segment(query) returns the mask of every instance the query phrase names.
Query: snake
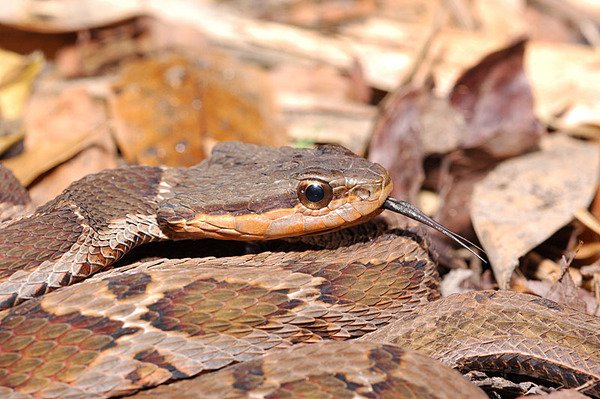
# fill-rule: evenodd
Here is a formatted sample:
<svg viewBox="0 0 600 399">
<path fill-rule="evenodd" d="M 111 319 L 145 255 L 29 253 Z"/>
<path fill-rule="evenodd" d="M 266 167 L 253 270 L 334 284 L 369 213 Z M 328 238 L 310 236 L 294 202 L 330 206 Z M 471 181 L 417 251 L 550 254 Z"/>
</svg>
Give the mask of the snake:
<svg viewBox="0 0 600 399">
<path fill-rule="evenodd" d="M 383 227 L 376 221 L 383 210 L 396 212 L 432 227 L 464 246 L 473 244 L 431 219 L 409 203 L 390 197 L 393 182 L 385 169 L 337 145 L 322 145 L 312 149 L 278 148 L 231 142 L 217 144 L 209 158 L 190 168 L 129 166 L 89 175 L 69 186 L 61 195 L 31 212 L 27 194 L 6 168 L 0 172 L 0 250 L 0 397 L 12 398 L 195 397 L 366 397 L 487 397 L 459 374 L 475 370 L 496 373 L 529 375 L 557 387 L 580 388 L 588 395 L 600 397 L 600 324 L 595 318 L 542 298 L 511 292 L 480 291 L 441 298 L 435 255 L 423 230 L 412 226 Z M 119 264 L 134 248 L 150 242 L 183 240 L 197 246 L 215 246 L 215 240 L 272 243 L 266 249 L 242 255 L 162 258 Z"/>
</svg>

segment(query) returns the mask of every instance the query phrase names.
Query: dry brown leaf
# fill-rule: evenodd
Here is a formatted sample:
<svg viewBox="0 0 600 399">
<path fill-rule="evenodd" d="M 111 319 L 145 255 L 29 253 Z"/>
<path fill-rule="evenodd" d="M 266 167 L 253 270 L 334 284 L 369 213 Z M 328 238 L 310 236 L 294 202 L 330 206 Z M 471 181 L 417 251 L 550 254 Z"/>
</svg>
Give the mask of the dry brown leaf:
<svg viewBox="0 0 600 399">
<path fill-rule="evenodd" d="M 423 162 L 423 147 L 420 136 L 419 119 L 421 115 L 422 103 L 427 96 L 422 89 L 401 89 L 386 98 L 374 127 L 372 139 L 369 150 L 369 159 L 382 165 L 389 171 L 394 185 L 392 195 L 397 198 L 405 199 L 414 203 L 417 198 L 417 194 L 424 179 Z"/>
<path fill-rule="evenodd" d="M 527 33 L 529 27 L 528 22 L 525 18 L 525 2 L 510 0 L 497 0 L 493 1 L 485 0 L 474 0 L 471 5 L 474 14 L 478 22 L 477 29 L 492 35 L 503 37 L 508 40 L 512 37 L 522 35 Z"/>
<path fill-rule="evenodd" d="M 96 141 L 98 136 L 104 134 L 107 128 L 106 117 L 103 104 L 95 100 L 82 88 L 75 87 L 64 90 L 59 94 L 51 91 L 47 92 L 37 92 L 33 95 L 24 118 L 24 123 L 27 134 L 24 153 L 5 161 L 5 165 L 13 171 L 22 184 L 28 185 L 39 176 L 52 168 L 69 159 Z"/>
<path fill-rule="evenodd" d="M 523 62 L 526 40 L 519 40 L 513 44 L 487 55 L 478 63 L 464 72 L 458 79 L 450 95 L 450 103 L 465 116 L 468 132 L 462 144 L 464 148 L 476 147 L 490 154 L 495 158 L 502 158 L 518 155 L 536 146 L 542 132 L 533 113 L 533 98 L 528 79 L 523 68 Z"/>
<path fill-rule="evenodd" d="M 123 65 L 117 81 L 113 87 L 113 95 L 109 97 L 110 109 L 114 123 L 116 141 L 127 163 L 138 163 L 152 165 L 190 166 L 197 163 L 205 157 L 202 140 L 202 133 L 205 128 L 202 113 L 205 106 L 202 93 L 203 87 L 193 65 L 184 56 L 168 55 L 147 59 L 131 61 Z"/>
<path fill-rule="evenodd" d="M 39 53 L 35 53 L 29 56 L 22 56 L 11 52 L 0 50 L 0 116 L 4 119 L 13 120 L 21 117 L 25 103 L 29 97 L 32 83 L 42 68 L 44 63 L 43 56 Z"/>
<path fill-rule="evenodd" d="M 257 68 L 237 62 L 216 52 L 205 52 L 200 59 L 193 62 L 183 56 L 169 53 L 143 60 L 136 60 L 125 65 L 113 90 L 114 94 L 110 99 L 111 110 L 115 124 L 116 139 L 125 159 L 130 163 L 174 165 L 186 166 L 196 164 L 205 157 L 207 147 L 216 141 L 236 140 L 259 144 L 281 145 L 288 142 L 284 132 L 276 123 L 278 118 L 270 98 L 271 92 L 265 75 Z"/>
<path fill-rule="evenodd" d="M 435 90 L 437 96 L 444 98 L 448 96 L 453 89 L 458 78 L 464 71 L 466 67 L 474 65 L 487 55 L 501 48 L 506 46 L 507 40 L 504 36 L 497 36 L 481 33 L 466 32 L 454 29 L 444 29 L 432 44 L 431 55 L 433 57 L 433 74 L 436 84 Z"/>
<path fill-rule="evenodd" d="M 534 92 L 536 113 L 544 122 L 570 130 L 578 129 L 586 125 L 600 125 L 600 99 L 597 94 L 600 90 L 600 73 L 598 66 L 600 55 L 588 47 L 561 43 L 530 42 L 528 46 L 527 68 Z"/>
<path fill-rule="evenodd" d="M 71 158 L 85 148 L 92 144 L 95 139 L 94 135 L 84 135 L 71 140 L 65 141 L 58 143 L 44 143 L 16 157 L 3 161 L 4 166 L 12 170 L 15 175 L 22 185 L 27 186 L 33 182 L 38 176 L 65 161 Z"/>
<path fill-rule="evenodd" d="M 143 19 L 134 19 L 104 28 L 99 28 L 81 35 L 81 39 L 60 48 L 54 60 L 57 74 L 64 78 L 69 78 L 87 76 L 95 76 L 112 69 L 123 61 L 154 50 L 153 44 L 147 33 L 148 28 Z"/>
<path fill-rule="evenodd" d="M 425 154 L 442 154 L 447 153 L 459 148 L 468 131 L 463 115 L 450 105 L 447 99 L 436 98 L 431 96 L 426 106 L 423 108 L 420 120 L 421 134 L 420 134 L 423 144 Z"/>
<path fill-rule="evenodd" d="M 90 174 L 106 169 L 114 168 L 118 166 L 116 155 L 116 149 L 107 129 L 99 133 L 95 140 L 87 147 L 66 162 L 59 165 L 49 173 L 44 175 L 41 179 L 37 179 L 29 190 L 32 202 L 37 205 L 44 204 L 57 196 L 72 182 Z"/>
<path fill-rule="evenodd" d="M 458 79 L 450 96 L 451 109 L 456 115 L 451 119 L 451 113 L 439 106 L 428 110 L 430 114 L 434 109 L 440 116 L 430 115 L 429 119 L 446 122 L 447 130 L 439 126 L 435 133 L 424 129 L 430 125 L 423 125 L 423 132 L 427 142 L 432 142 L 432 136 L 447 136 L 446 131 L 450 132 L 448 144 L 455 140 L 457 147 L 475 149 L 465 157 L 453 157 L 455 164 L 451 172 L 452 177 L 446 185 L 445 199 L 438 215 L 439 221 L 453 230 L 469 237 L 472 233 L 469 210 L 473 188 L 496 163 L 497 159 L 520 154 L 536 145 L 542 132 L 533 113 L 532 93 L 523 69 L 523 59 L 526 41 L 521 40 L 513 44 L 487 55 L 475 65 L 467 69 Z M 437 143 L 445 141 L 440 138 Z"/>
<path fill-rule="evenodd" d="M 1 155 L 14 145 L 24 138 L 24 136 L 23 132 L 17 132 L 12 134 L 4 135 L 0 135 L 0 155 Z"/>
<path fill-rule="evenodd" d="M 437 216 L 437 220 L 452 230 L 470 239 L 473 238 L 473 231 L 471 225 L 470 205 L 472 198 L 473 188 L 478 182 L 482 180 L 486 173 L 485 171 L 473 170 L 462 172 L 459 176 L 454 176 L 445 189 L 444 195 L 442 199 L 442 205 L 438 211 Z M 441 239 L 449 243 L 453 242 L 445 236 L 436 232 L 435 234 Z"/>
<path fill-rule="evenodd" d="M 572 139 L 562 135 L 555 135 L 543 140 L 541 151 L 508 160 L 502 163 L 475 187 L 471 209 L 471 217 L 478 236 L 490 260 L 497 280 L 502 288 L 508 288 L 513 270 L 517 267 L 519 258 L 538 245 L 560 228 L 572 220 L 576 211 L 589 205 L 596 189 L 600 167 L 599 150 L 597 145 Z"/>
</svg>

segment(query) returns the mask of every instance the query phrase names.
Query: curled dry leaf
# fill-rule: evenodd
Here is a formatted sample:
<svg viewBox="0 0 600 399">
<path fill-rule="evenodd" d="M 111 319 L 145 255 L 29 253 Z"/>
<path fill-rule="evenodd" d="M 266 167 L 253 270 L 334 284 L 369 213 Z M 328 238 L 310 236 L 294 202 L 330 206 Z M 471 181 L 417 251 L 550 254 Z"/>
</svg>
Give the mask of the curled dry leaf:
<svg viewBox="0 0 600 399">
<path fill-rule="evenodd" d="M 30 102 L 24 117 L 24 123 L 27 134 L 25 141 L 25 151 L 17 157 L 8 159 L 3 163 L 12 170 L 22 184 L 28 185 L 45 172 L 73 157 L 85 148 L 97 143 L 98 137 L 107 131 L 106 116 L 103 104 L 93 99 L 91 95 L 82 87 L 75 87 L 62 91 L 59 95 L 52 91 L 35 93 Z M 62 188 L 56 188 L 59 192 L 67 186 L 71 181 L 65 181 Z M 77 178 L 82 177 L 85 171 L 81 170 Z M 98 170 L 86 171 L 90 173 Z"/>
<path fill-rule="evenodd" d="M 39 53 L 35 53 L 29 56 L 22 56 L 11 52 L 0 50 L 0 155 L 1 155 L 24 138 L 24 133 L 22 129 L 21 119 L 26 102 L 29 98 L 33 82 L 42 68 L 44 63 L 43 56 Z"/>
<path fill-rule="evenodd" d="M 455 231 L 468 236 L 472 233 L 469 210 L 473 187 L 501 158 L 518 155 L 534 147 L 538 142 L 542 132 L 534 114 L 532 92 L 523 67 L 525 41 L 521 40 L 507 47 L 489 54 L 478 63 L 464 72 L 458 79 L 450 96 L 449 108 L 457 115 L 453 118 L 444 117 L 449 131 L 460 131 L 458 148 L 472 148 L 467 158 L 458 159 L 451 172 L 452 182 L 447 188 L 445 200 L 439 214 L 439 220 Z M 438 129 L 437 136 L 442 136 L 445 129 Z"/>
<path fill-rule="evenodd" d="M 74 156 L 82 150 L 92 144 L 96 137 L 84 135 L 70 140 L 65 140 L 58 144 L 44 143 L 15 157 L 2 162 L 7 168 L 11 169 L 22 185 L 27 186 L 33 182 L 40 175 Z"/>
<path fill-rule="evenodd" d="M 533 111 L 533 95 L 523 65 L 523 61 L 526 41 L 521 40 L 511 45 L 488 55 L 458 78 L 450 97 L 451 104 L 462 113 L 467 123 L 467 135 L 462 144 L 463 149 L 477 147 L 497 158 L 502 158 L 518 155 L 536 146 L 542 132 Z"/>
<path fill-rule="evenodd" d="M 596 144 L 583 142 L 560 135 L 555 135 L 542 140 L 542 147 L 540 151 L 505 161 L 497 167 L 475 187 L 471 209 L 471 217 L 478 236 L 489 257 L 497 280 L 501 288 L 508 288 L 512 273 L 518 264 L 518 259 L 573 219 L 575 213 L 581 208 L 587 207 L 595 194 L 600 166 L 599 150 Z"/>
<path fill-rule="evenodd" d="M 421 108 L 424 95 L 422 89 L 401 89 L 385 100 L 379 116 L 376 121 L 369 150 L 369 159 L 386 167 L 390 172 L 394 186 L 392 195 L 398 198 L 403 198 L 414 202 L 424 178 L 423 165 L 423 146 L 421 141 L 419 120 L 421 113 Z"/>
</svg>

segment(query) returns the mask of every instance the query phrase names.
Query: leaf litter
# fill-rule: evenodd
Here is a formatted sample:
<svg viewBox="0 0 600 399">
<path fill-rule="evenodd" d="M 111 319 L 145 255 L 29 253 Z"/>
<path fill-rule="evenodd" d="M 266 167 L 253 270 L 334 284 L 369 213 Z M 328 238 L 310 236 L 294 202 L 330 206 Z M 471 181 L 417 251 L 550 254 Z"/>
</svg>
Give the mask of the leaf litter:
<svg viewBox="0 0 600 399">
<path fill-rule="evenodd" d="M 27 186 L 36 203 L 43 203 L 80 176 L 125 163 L 189 165 L 200 161 L 217 141 L 239 139 L 258 143 L 308 145 L 323 142 L 337 142 L 388 167 L 395 183 L 394 195 L 416 203 L 441 222 L 470 239 L 481 241 L 491 264 L 483 264 L 431 232 L 442 266 L 445 294 L 473 289 L 507 288 L 546 296 L 596 315 L 600 296 L 600 192 L 598 188 L 598 157 L 600 93 L 598 37 L 591 28 L 600 23 L 600 7 L 592 2 L 569 0 L 562 2 L 518 2 L 502 0 L 461 2 L 382 0 L 262 2 L 190 0 L 173 0 L 168 7 L 149 7 L 141 3 L 125 5 L 115 0 L 71 2 L 57 1 L 62 7 L 48 7 L 42 14 L 26 5 L 20 14 L 6 4 L 0 6 L 0 162 L 12 169 Z"/>
</svg>

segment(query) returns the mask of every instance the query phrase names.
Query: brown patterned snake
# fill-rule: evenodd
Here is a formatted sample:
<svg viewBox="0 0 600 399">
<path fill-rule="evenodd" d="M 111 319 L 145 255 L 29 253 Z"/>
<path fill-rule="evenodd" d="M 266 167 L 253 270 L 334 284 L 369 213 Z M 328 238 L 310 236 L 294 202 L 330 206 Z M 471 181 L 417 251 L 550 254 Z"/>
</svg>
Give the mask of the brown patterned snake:
<svg viewBox="0 0 600 399">
<path fill-rule="evenodd" d="M 139 392 L 144 397 L 485 397 L 481 391 L 465 382 L 457 373 L 409 349 L 417 348 L 460 370 L 476 369 L 530 375 L 561 386 L 574 387 L 600 376 L 600 325 L 596 319 L 537 298 L 513 293 L 479 293 L 439 299 L 437 272 L 424 239 L 411 230 L 393 230 L 365 237 L 358 228 L 330 249 L 308 249 L 290 244 L 269 251 L 240 256 L 158 260 L 107 271 L 86 280 L 94 273 L 106 270 L 133 247 L 150 241 L 205 238 L 261 240 L 328 232 L 361 223 L 379 214 L 383 208 L 407 214 L 458 238 L 405 203 L 387 197 L 392 187 L 386 170 L 335 146 L 323 146 L 313 150 L 277 149 L 232 143 L 217 146 L 210 159 L 191 169 L 133 166 L 86 177 L 31 214 L 0 223 L 0 318 L 0 398 L 55 397 L 101 397 L 127 395 L 171 381 L 202 375 L 193 379 Z M 0 212 L 18 216 L 27 198 L 0 167 L 0 187 L 11 187 L 0 195 Z M 373 342 L 320 342 L 362 337 Z M 584 393 L 599 395 L 598 386 L 591 384 Z M 375 342 L 380 338 L 401 346 Z"/>
</svg>

